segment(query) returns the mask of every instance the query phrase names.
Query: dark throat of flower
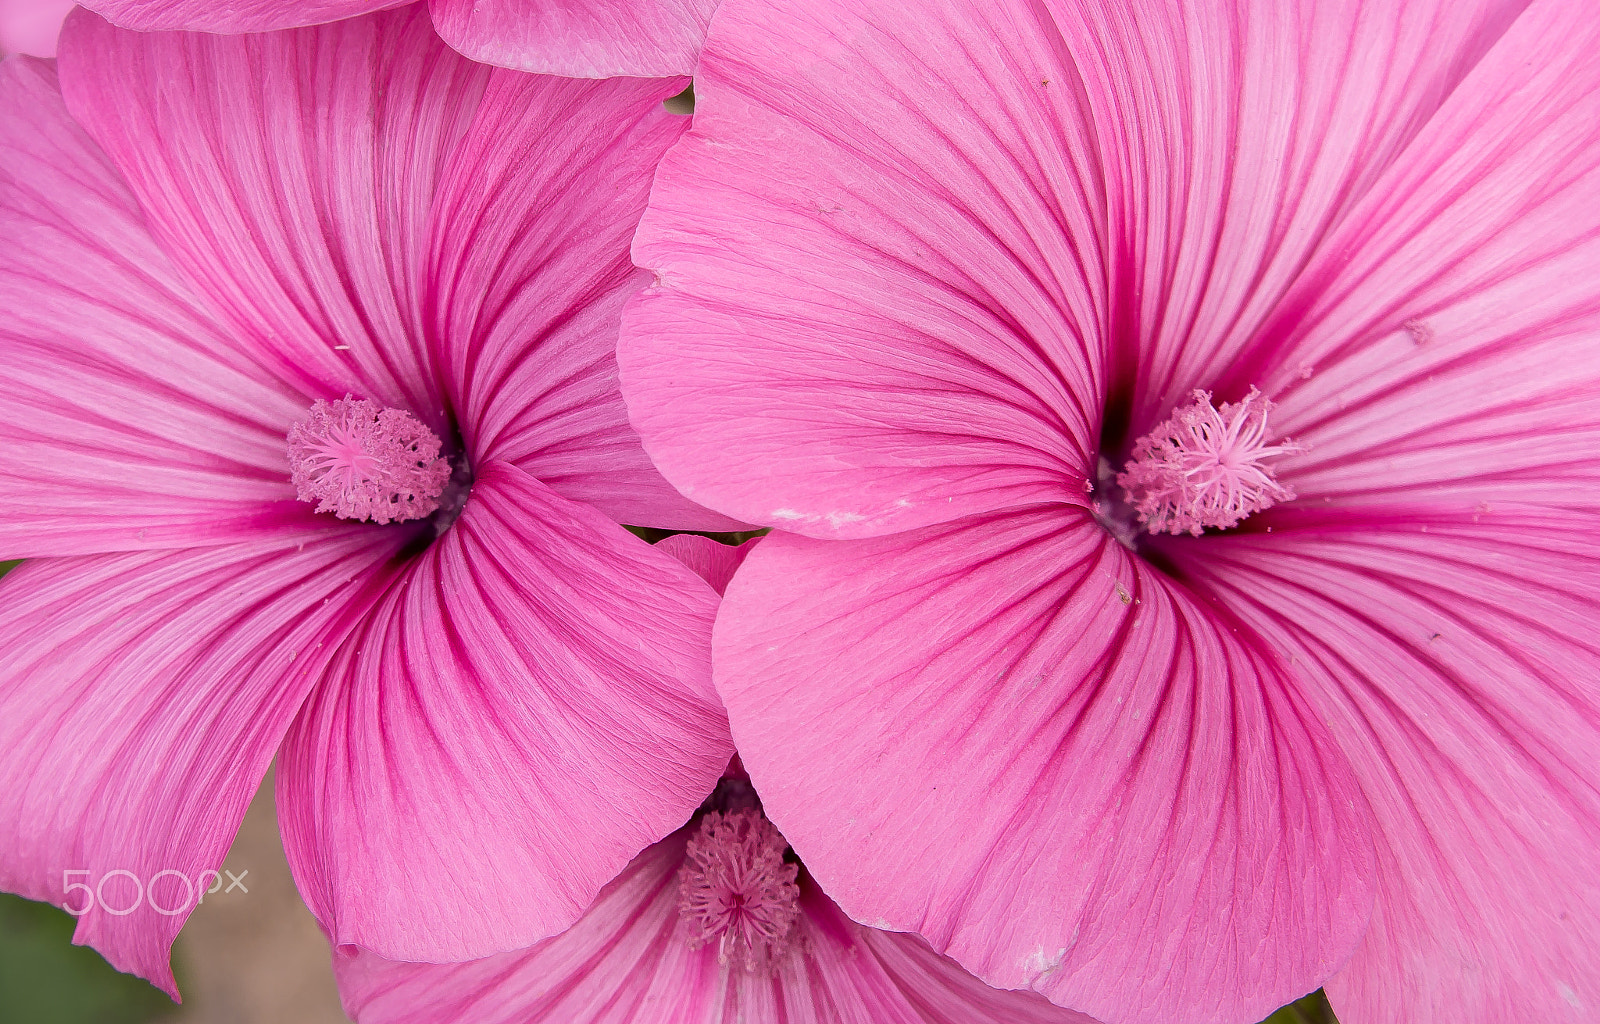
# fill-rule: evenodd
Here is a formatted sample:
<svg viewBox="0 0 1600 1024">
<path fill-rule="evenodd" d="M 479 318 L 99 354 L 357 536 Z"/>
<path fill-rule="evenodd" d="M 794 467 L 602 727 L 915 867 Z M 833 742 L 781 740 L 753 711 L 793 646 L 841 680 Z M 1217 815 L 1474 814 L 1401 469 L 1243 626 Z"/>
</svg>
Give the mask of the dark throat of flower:
<svg viewBox="0 0 1600 1024">
<path fill-rule="evenodd" d="M 1276 480 L 1274 462 L 1284 456 L 1304 452 L 1306 448 L 1286 438 L 1274 439 L 1267 420 L 1274 405 L 1254 387 L 1240 402 L 1213 405 L 1211 393 L 1199 389 L 1166 420 L 1138 439 L 1120 472 L 1114 470 L 1112 461 L 1102 454 L 1091 491 L 1092 509 L 1098 521 L 1124 546 L 1138 551 L 1143 534 L 1200 535 L 1206 531 L 1229 530 L 1251 515 L 1295 498 L 1294 490 Z"/>
<path fill-rule="evenodd" d="M 461 513 L 472 485 L 472 470 L 457 436 L 448 455 L 440 438 L 429 427 L 407 411 L 348 396 L 332 402 L 318 399 L 287 436 L 290 476 L 300 500 L 316 503 L 317 513 L 331 513 L 338 518 L 384 525 L 425 521 L 432 530 L 419 533 L 422 546 L 443 534 Z"/>
</svg>

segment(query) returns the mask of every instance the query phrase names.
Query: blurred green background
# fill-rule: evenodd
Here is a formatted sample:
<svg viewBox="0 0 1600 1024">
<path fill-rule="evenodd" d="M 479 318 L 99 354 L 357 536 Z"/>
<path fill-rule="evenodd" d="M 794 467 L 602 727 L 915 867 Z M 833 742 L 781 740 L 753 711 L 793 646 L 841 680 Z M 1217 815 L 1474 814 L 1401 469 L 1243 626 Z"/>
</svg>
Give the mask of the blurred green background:
<svg viewBox="0 0 1600 1024">
<path fill-rule="evenodd" d="M 7 894 L 0 897 L 0 1020 L 22 1024 L 137 1024 L 171 1019 L 176 1007 L 166 996 L 142 980 L 116 972 L 94 950 L 69 944 L 76 920 L 54 907 Z"/>
</svg>

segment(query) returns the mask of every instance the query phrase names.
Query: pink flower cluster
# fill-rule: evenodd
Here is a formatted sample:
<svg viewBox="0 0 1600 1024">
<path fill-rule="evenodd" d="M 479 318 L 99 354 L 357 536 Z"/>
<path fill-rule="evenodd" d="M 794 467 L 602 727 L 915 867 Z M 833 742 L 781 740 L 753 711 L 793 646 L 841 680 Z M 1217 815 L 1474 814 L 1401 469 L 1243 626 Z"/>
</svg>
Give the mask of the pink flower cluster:
<svg viewBox="0 0 1600 1024">
<path fill-rule="evenodd" d="M 1593 1021 L 1600 1013 L 1600 124 L 1600 22 L 1586 0 L 925 0 L 84 0 L 84 8 L 0 0 L 0 558 L 24 560 L 0 585 L 0 889 L 69 907 L 81 941 L 176 996 L 169 947 L 274 760 L 281 833 L 297 886 L 330 941 L 346 1010 L 360 1024 L 1250 1024 L 1320 987 L 1345 1024 Z M 693 118 L 667 110 L 694 78 Z"/>
</svg>

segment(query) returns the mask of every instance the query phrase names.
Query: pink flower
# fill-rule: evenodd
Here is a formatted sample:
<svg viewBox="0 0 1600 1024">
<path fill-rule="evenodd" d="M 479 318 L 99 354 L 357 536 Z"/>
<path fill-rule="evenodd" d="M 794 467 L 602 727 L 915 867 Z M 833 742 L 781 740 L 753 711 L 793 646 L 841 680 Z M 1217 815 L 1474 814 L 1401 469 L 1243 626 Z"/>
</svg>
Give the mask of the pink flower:
<svg viewBox="0 0 1600 1024">
<path fill-rule="evenodd" d="M 439 34 L 464 55 L 485 62 L 526 71 L 580 77 L 688 75 L 694 73 L 704 35 L 718 0 L 430 0 L 429 7 Z M 319 24 L 368 12 L 398 7 L 409 0 L 138 0 L 88 0 L 84 5 L 123 27 L 140 30 L 185 29 L 219 32 L 250 32 Z"/>
<path fill-rule="evenodd" d="M 333 939 L 404 959 L 465 959 L 521 947 L 569 926 L 637 852 L 678 828 L 716 782 L 733 748 L 709 678 L 709 632 L 717 595 L 695 575 L 618 524 L 726 530 L 730 521 L 685 502 L 649 466 L 617 392 L 614 345 L 620 308 L 643 280 L 626 254 L 657 160 L 686 124 L 659 109 L 677 80 L 586 82 L 498 71 L 457 57 L 415 8 L 294 32 L 237 37 L 123 32 L 82 11 L 67 21 L 59 68 L 18 57 L 0 65 L 0 356 L 8 397 L 0 441 L 0 553 L 31 559 L 0 583 L 0 887 L 83 910 L 76 939 L 171 990 L 166 951 L 275 753 L 282 829 L 298 885 Z"/>
<path fill-rule="evenodd" d="M 1082 1015 L 1057 1008 L 1033 993 L 996 991 L 983 985 L 916 936 L 866 927 L 848 919 L 797 862 L 770 821 L 736 761 L 713 795 L 685 827 L 639 855 L 604 891 L 573 929 L 528 948 L 469 963 L 443 965 L 393 962 L 359 951 L 334 958 L 346 1010 L 360 1024 L 767 1024 L 1094 1024 Z M 726 581 L 753 544 L 730 548 L 698 536 L 674 535 L 659 544 L 715 582 Z"/>
<path fill-rule="evenodd" d="M 737 517 L 780 527 L 739 571 L 718 618 L 713 661 L 739 750 L 769 814 L 824 890 L 853 918 L 917 932 L 993 986 L 1025 987 L 1109 1022 L 1249 1022 L 1324 982 L 1342 1019 L 1415 1024 L 1584 1021 L 1600 1012 L 1600 554 L 1600 20 L 1584 0 L 1379 3 L 1004 0 L 999 3 L 727 0 L 707 38 L 694 129 L 664 161 L 634 252 L 659 282 L 626 313 L 620 359 L 630 411 L 658 465 L 689 496 Z"/>
<path fill-rule="evenodd" d="M 10 53 L 20 53 L 40 57 L 55 57 L 57 41 L 63 20 L 74 5 L 74 0 L 0 0 L 0 56 Z"/>
</svg>

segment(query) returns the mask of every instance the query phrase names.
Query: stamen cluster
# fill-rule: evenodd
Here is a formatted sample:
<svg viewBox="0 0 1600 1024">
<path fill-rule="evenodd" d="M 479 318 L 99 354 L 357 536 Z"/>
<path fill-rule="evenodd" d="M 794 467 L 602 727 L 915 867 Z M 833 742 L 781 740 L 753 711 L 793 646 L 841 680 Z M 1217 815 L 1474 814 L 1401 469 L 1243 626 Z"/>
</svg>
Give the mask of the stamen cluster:
<svg viewBox="0 0 1600 1024">
<path fill-rule="evenodd" d="M 742 810 L 726 814 L 711 812 L 704 816 L 695 835 L 688 840 L 685 862 L 679 873 L 679 912 L 689 930 L 690 944 L 697 949 L 715 940 L 721 964 L 735 963 L 750 971 L 771 967 L 788 952 L 790 936 L 799 913 L 798 864 L 785 862 L 786 840 L 758 810 Z"/>
<path fill-rule="evenodd" d="M 1305 451 L 1304 447 L 1285 439 L 1272 444 L 1266 418 L 1274 405 L 1253 387 L 1243 401 L 1213 407 L 1210 392 L 1194 390 L 1192 401 L 1135 443 L 1133 457 L 1116 479 L 1145 529 L 1152 533 L 1200 535 L 1204 529 L 1229 529 L 1250 515 L 1295 497 L 1293 489 L 1278 482 L 1268 459 Z"/>
<path fill-rule="evenodd" d="M 316 512 L 332 512 L 340 518 L 385 524 L 425 518 L 439 508 L 439 500 L 452 473 L 448 461 L 440 457 L 441 441 L 429 428 L 407 412 L 347 396 L 331 403 L 318 399 L 305 418 L 293 426 L 287 436 L 291 477 L 301 501 L 318 501 Z"/>
</svg>

